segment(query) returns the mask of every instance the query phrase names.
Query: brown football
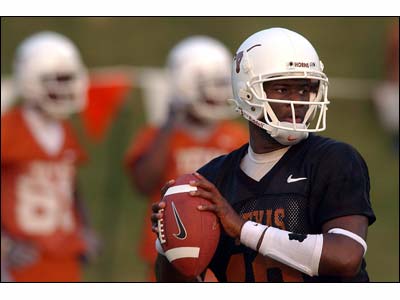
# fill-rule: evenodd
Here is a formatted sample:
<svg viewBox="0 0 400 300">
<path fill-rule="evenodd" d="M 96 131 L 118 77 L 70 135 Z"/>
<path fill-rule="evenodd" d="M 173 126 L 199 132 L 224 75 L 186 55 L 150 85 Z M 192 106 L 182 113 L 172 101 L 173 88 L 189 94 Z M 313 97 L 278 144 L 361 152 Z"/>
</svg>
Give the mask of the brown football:
<svg viewBox="0 0 400 300">
<path fill-rule="evenodd" d="M 205 269 L 211 260 L 214 254 L 218 244 L 220 235 L 220 227 L 217 216 L 211 212 L 201 211 L 197 209 L 198 205 L 210 203 L 208 200 L 198 197 L 192 196 L 188 193 L 197 188 L 188 184 L 192 180 L 198 180 L 193 174 L 186 174 L 176 179 L 175 184 L 168 189 L 162 199 L 166 202 L 166 206 L 163 212 L 163 218 L 159 220 L 158 225 L 159 233 L 158 237 L 166 256 L 169 261 L 179 272 L 188 277 L 195 277 L 201 274 Z"/>
</svg>

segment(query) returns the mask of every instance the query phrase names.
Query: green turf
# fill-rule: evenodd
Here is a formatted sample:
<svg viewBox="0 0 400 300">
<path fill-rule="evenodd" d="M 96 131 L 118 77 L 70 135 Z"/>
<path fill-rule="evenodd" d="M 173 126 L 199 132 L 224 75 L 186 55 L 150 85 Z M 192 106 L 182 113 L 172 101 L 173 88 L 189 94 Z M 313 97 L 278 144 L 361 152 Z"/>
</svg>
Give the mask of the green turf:
<svg viewBox="0 0 400 300">
<path fill-rule="evenodd" d="M 122 64 L 129 64 L 139 66 L 160 66 L 164 63 L 167 52 L 178 40 L 190 34 L 208 34 L 223 40 L 233 52 L 246 36 L 258 30 L 272 26 L 282 26 L 302 32 L 316 45 L 329 76 L 380 79 L 384 71 L 384 49 L 387 26 L 394 18 L 258 18 L 146 18 L 1 18 L 1 75 L 10 73 L 13 53 L 17 44 L 27 35 L 38 30 L 55 30 L 68 35 L 78 44 L 89 67 Z M 103 253 L 96 263 L 87 267 L 85 273 L 85 281 L 145 281 L 144 264 L 139 260 L 136 249 L 143 220 L 146 199 L 136 193 L 129 183 L 122 165 L 122 159 L 131 138 L 145 119 L 139 90 L 135 90 L 129 96 L 102 143 L 94 143 L 84 137 L 81 130 L 81 139 L 90 156 L 90 161 L 79 173 L 80 187 L 90 209 L 93 223 L 102 237 L 104 245 Z M 398 154 L 393 154 L 389 138 L 378 125 L 370 99 L 358 100 L 330 99 L 332 103 L 328 112 L 328 130 L 323 134 L 355 145 L 368 164 L 371 180 L 371 198 L 378 221 L 369 229 L 368 241 L 367 266 L 372 281 L 399 281 L 399 225 Z M 75 117 L 74 126 L 79 129 L 82 124 Z"/>
</svg>

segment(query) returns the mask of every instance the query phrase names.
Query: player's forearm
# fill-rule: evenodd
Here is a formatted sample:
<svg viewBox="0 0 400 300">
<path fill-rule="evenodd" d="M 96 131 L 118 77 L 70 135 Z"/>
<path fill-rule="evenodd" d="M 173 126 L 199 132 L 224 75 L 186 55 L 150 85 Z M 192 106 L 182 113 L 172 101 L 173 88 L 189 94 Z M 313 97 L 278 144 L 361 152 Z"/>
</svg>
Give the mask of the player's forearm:
<svg viewBox="0 0 400 300">
<path fill-rule="evenodd" d="M 351 238 L 345 235 L 332 233 L 318 234 L 298 234 L 252 222 L 246 222 L 242 228 L 240 239 L 241 243 L 265 256 L 271 257 L 276 260 L 311 276 L 321 275 L 347 277 L 352 277 L 358 274 L 362 258 L 366 249 L 357 240 L 362 240 L 361 237 Z"/>
<path fill-rule="evenodd" d="M 91 225 L 88 209 L 82 198 L 81 193 L 79 192 L 77 183 L 75 183 L 74 192 L 74 204 L 75 210 L 77 214 L 81 224 L 86 227 L 90 227 Z"/>
<path fill-rule="evenodd" d="M 168 152 L 170 136 L 171 132 L 169 128 L 164 128 L 157 136 L 147 152 L 140 157 L 131 167 L 130 170 L 134 184 L 138 189 L 141 192 L 145 194 L 151 194 L 161 184 L 168 160 Z"/>
<path fill-rule="evenodd" d="M 161 161 L 158 165 L 156 160 L 151 160 L 151 158 L 144 158 L 142 162 L 141 158 L 136 164 L 131 167 L 131 174 L 133 183 L 140 192 L 146 195 L 151 195 L 154 191 L 160 184 L 162 179 L 162 171 L 160 167 L 163 165 Z"/>
<path fill-rule="evenodd" d="M 347 277 L 353 277 L 357 275 L 360 269 L 363 256 L 363 248 L 359 244 L 345 236 L 334 234 L 323 234 L 324 246 L 322 250 L 318 274 L 321 275 Z"/>
</svg>

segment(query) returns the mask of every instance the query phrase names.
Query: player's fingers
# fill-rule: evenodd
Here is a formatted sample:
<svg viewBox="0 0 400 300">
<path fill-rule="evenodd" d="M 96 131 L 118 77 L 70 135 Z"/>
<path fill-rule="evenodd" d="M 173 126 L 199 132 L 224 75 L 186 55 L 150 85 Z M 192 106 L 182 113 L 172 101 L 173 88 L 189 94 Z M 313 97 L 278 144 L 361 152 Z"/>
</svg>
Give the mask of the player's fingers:
<svg viewBox="0 0 400 300">
<path fill-rule="evenodd" d="M 213 200 L 217 197 L 213 193 L 208 191 L 201 188 L 199 188 L 195 191 L 191 191 L 189 194 L 192 196 L 200 197 L 208 200 L 212 202 L 216 202 Z"/>
<path fill-rule="evenodd" d="M 194 172 L 193 175 L 198 178 L 201 179 L 205 179 L 206 181 L 206 178 L 204 176 L 197 172 Z"/>
<path fill-rule="evenodd" d="M 163 218 L 163 212 L 161 211 L 162 212 L 156 213 L 151 214 L 151 219 L 152 223 L 157 223 L 157 221 Z"/>
<path fill-rule="evenodd" d="M 159 201 L 161 202 L 156 202 L 152 204 L 152 211 L 155 213 L 159 213 L 157 212 L 161 209 L 164 209 L 166 205 L 165 202 L 166 201 Z"/>
<path fill-rule="evenodd" d="M 152 232 L 159 234 L 157 233 L 159 233 L 158 230 L 158 226 L 155 224 L 153 224 L 152 227 Z"/>
<path fill-rule="evenodd" d="M 216 213 L 217 211 L 217 206 L 213 204 L 202 204 L 204 205 L 200 205 L 196 208 L 198 208 L 198 210 L 203 211 L 210 211 Z"/>
<path fill-rule="evenodd" d="M 198 173 L 196 172 L 192 174 L 195 175 L 198 179 L 197 181 L 195 180 L 190 181 L 189 184 L 193 186 L 197 186 L 210 191 L 215 189 L 215 186 L 209 181 L 204 177 Z"/>
<path fill-rule="evenodd" d="M 165 196 L 164 195 L 170 186 L 172 186 L 175 182 L 175 180 L 173 179 L 171 180 L 169 180 L 161 189 L 161 196 Z"/>
</svg>

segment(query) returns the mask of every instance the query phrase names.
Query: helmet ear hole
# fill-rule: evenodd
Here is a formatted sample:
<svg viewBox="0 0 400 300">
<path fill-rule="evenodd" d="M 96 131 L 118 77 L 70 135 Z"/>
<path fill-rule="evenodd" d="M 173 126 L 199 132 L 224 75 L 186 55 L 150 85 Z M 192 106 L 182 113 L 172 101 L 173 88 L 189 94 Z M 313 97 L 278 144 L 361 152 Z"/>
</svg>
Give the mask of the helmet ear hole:
<svg viewBox="0 0 400 300">
<path fill-rule="evenodd" d="M 240 99 L 244 101 L 252 101 L 253 97 L 253 95 L 249 92 L 243 89 L 240 89 L 239 94 Z"/>
</svg>

